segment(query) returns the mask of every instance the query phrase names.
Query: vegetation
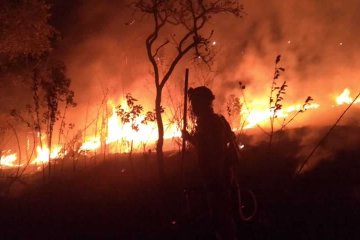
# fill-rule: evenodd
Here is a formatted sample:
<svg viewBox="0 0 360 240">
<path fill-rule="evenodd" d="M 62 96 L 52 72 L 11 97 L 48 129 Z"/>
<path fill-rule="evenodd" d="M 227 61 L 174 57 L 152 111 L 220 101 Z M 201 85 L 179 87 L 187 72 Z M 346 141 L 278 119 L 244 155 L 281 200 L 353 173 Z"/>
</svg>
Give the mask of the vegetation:
<svg viewBox="0 0 360 240">
<path fill-rule="evenodd" d="M 36 58 L 52 50 L 51 40 L 55 37 L 56 31 L 48 22 L 50 15 L 50 6 L 43 0 L 35 0 L 31 1 L 23 0 L 16 1 L 6 0 L 1 0 L 0 19 L 0 57 L 2 67 L 4 67 L 4 61 L 15 61 L 27 58 Z"/>
<path fill-rule="evenodd" d="M 156 239 L 213 239 L 212 228 L 206 214 L 206 205 L 197 181 L 199 176 L 196 167 L 196 159 L 189 153 L 185 170 L 186 182 L 191 184 L 193 190 L 189 195 L 191 214 L 186 214 L 186 201 L 179 178 L 179 164 L 180 154 L 165 154 L 165 167 L 168 174 L 168 185 L 171 190 L 165 196 L 162 189 L 157 186 L 156 174 L 157 164 L 155 155 L 133 154 L 133 162 L 138 174 L 138 180 L 141 184 L 135 184 L 131 172 L 131 167 L 126 155 L 108 155 L 106 160 L 91 168 L 84 168 L 74 173 L 68 167 L 61 177 L 55 177 L 47 183 L 42 183 L 40 173 L 26 179 L 27 185 L 25 189 L 22 184 L 17 184 L 10 193 L 12 197 L 0 197 L 0 206 L 2 223 L 1 228 L 4 238 L 33 238 L 42 239 L 50 236 L 54 239 L 70 238 L 74 236 L 84 238 Z M 251 144 L 251 139 L 245 142 L 246 146 L 242 151 L 247 169 L 247 184 L 254 190 L 259 202 L 259 213 L 253 221 L 245 223 L 238 222 L 239 238 L 254 239 L 278 239 L 282 238 L 305 239 L 333 238 L 338 239 L 357 239 L 359 232 L 357 227 L 359 210 L 359 150 L 354 142 L 350 148 L 333 148 L 338 145 L 336 139 L 351 135 L 360 129 L 348 127 L 336 129 L 333 139 L 325 145 L 326 149 L 334 151 L 332 161 L 324 161 L 311 171 L 304 174 L 295 180 L 290 179 L 303 136 L 314 131 L 325 132 L 326 128 L 314 129 L 306 128 L 290 130 L 285 130 L 286 138 L 279 144 L 273 143 L 286 151 L 282 151 L 284 158 L 276 162 L 269 162 L 265 157 L 267 153 L 267 144 Z"/>
<path fill-rule="evenodd" d="M 165 154 L 162 149 L 164 130 L 162 119 L 163 108 L 162 103 L 163 91 L 179 62 L 192 53 L 194 58 L 202 60 L 205 65 L 211 66 L 215 56 L 211 48 L 212 30 L 206 31 L 213 16 L 224 13 L 241 17 L 244 9 L 234 1 L 213 1 L 191 0 L 180 1 L 154 0 L 133 0 L 135 9 L 151 17 L 154 28 L 145 41 L 148 58 L 153 69 L 156 92 L 155 111 L 144 112 L 143 106 L 130 93 L 126 95 L 126 103 L 116 107 L 116 112 L 123 124 L 130 124 L 133 133 L 138 133 L 140 126 L 157 121 L 159 138 L 156 157 L 150 152 L 134 153 L 131 139 L 129 154 L 111 154 L 100 156 L 91 156 L 79 150 L 88 127 L 95 123 L 95 137 L 101 124 L 100 142 L 105 145 L 106 126 L 109 114 L 106 104 L 107 94 L 105 94 L 95 120 L 88 123 L 86 115 L 85 127 L 68 140 L 68 132 L 76 127 L 66 118 L 69 110 L 76 106 L 74 93 L 71 89 L 71 79 L 67 76 L 65 63 L 52 56 L 52 44 L 56 37 L 56 30 L 48 24 L 49 6 L 42 0 L 27 1 L 23 0 L 11 1 L 5 0 L 0 11 L 0 78 L 6 79 L 3 88 L 12 73 L 19 75 L 24 79 L 21 83 L 29 89 L 28 103 L 11 111 L 12 120 L 0 123 L 1 142 L 6 131 L 10 131 L 18 147 L 19 165 L 26 160 L 24 166 L 9 170 L 10 175 L 5 175 L 2 168 L 0 173 L 0 229 L 4 239 L 58 239 L 81 238 L 150 239 L 214 239 L 215 235 L 206 206 L 206 197 L 203 193 L 195 156 L 190 150 L 184 170 L 180 168 L 181 155 L 176 150 Z M 243 184 L 254 190 L 259 203 L 259 213 L 253 221 L 246 223 L 237 221 L 239 238 L 254 239 L 357 239 L 359 235 L 358 222 L 360 211 L 359 142 L 359 126 L 334 128 L 359 96 L 357 96 L 328 132 L 326 128 L 310 128 L 288 129 L 289 124 L 301 113 L 305 111 L 313 99 L 308 96 L 301 108 L 280 121 L 278 114 L 283 108 L 288 85 L 286 81 L 279 81 L 286 69 L 280 66 L 281 57 L 277 56 L 269 94 L 270 130 L 263 129 L 265 136 L 242 136 L 243 143 L 241 168 Z M 56 131 L 58 130 L 58 144 L 64 145 L 61 167 L 63 171 L 61 175 L 55 175 L 56 164 L 50 161 L 48 165 L 48 181 L 44 181 L 46 170 L 44 163 L 42 172 L 33 171 L 31 175 L 24 174 L 34 155 L 36 146 L 52 148 Z M 239 123 L 238 129 L 243 128 L 242 110 L 249 107 L 244 96 L 245 85 L 239 82 L 243 101 L 236 95 L 229 96 L 226 106 L 228 115 L 232 122 Z M 305 143 L 316 146 L 306 159 L 302 162 L 304 138 L 314 132 L 325 133 L 319 144 L 314 140 Z M 320 163 L 305 173 L 300 171 L 321 143 L 325 156 L 319 156 Z M 31 132 L 32 138 L 25 153 L 21 149 L 18 129 L 21 125 Z M 82 164 L 92 157 L 108 160 L 75 171 L 77 164 Z M 163 181 L 167 171 L 166 191 L 157 184 L 157 171 Z M 174 122 L 181 122 L 180 111 L 174 107 Z M 168 58 L 168 63 L 164 63 L 158 59 L 163 51 Z M 169 34 L 168 27 L 179 28 L 178 35 Z M 194 191 L 184 194 L 184 184 Z M 97 123 L 102 114 L 102 124 Z M 347 144 L 339 144 L 339 138 Z M 186 180 L 178 178 L 184 175 Z M 334 134 L 330 139 L 329 132 Z M 137 173 L 135 182 L 135 168 Z"/>
<path fill-rule="evenodd" d="M 135 9 L 150 17 L 153 24 L 153 28 L 147 37 L 145 42 L 147 55 L 153 70 L 156 93 L 155 102 L 155 111 L 159 137 L 156 147 L 160 178 L 164 181 L 165 176 L 163 154 L 164 128 L 161 114 L 163 109 L 162 105 L 162 95 L 164 87 L 167 83 L 178 64 L 186 55 L 192 52 L 194 54 L 194 58 L 202 60 L 205 64 L 210 65 L 214 59 L 214 53 L 211 49 L 211 38 L 213 34 L 213 30 L 207 30 L 207 26 L 215 15 L 223 13 L 241 17 L 243 13 L 243 8 L 235 1 L 227 1 L 177 0 L 172 1 L 162 0 L 137 0 L 133 2 Z M 160 52 L 166 52 L 168 60 L 163 66 L 159 60 Z M 172 33 L 166 31 L 170 26 Z M 162 65 L 162 71 L 159 70 Z"/>
<path fill-rule="evenodd" d="M 61 118 L 59 129 L 59 138 L 63 134 L 66 123 L 65 122 L 66 112 L 69 107 L 74 107 L 77 105 L 74 101 L 74 93 L 70 88 L 71 80 L 66 77 L 66 70 L 64 64 L 61 62 L 57 62 L 40 71 L 34 71 L 32 87 L 33 100 L 32 104 L 26 104 L 26 115 L 15 109 L 11 110 L 11 115 L 22 122 L 26 124 L 26 126 L 32 130 L 34 139 L 34 148 L 38 143 L 42 149 L 45 144 L 43 141 L 46 136 L 46 146 L 51 150 L 52 148 L 54 128 L 55 123 Z M 48 174 L 51 175 L 51 162 L 48 163 Z M 73 123 L 68 126 L 73 128 Z M 50 158 L 50 150 L 49 152 L 49 160 Z"/>
<path fill-rule="evenodd" d="M 26 1 L 26 0 L 15 1 L 1 0 L 0 19 L 0 78 L 4 79 L 3 83 L 0 87 L 1 92 L 11 91 L 19 86 L 20 84 L 21 88 L 30 90 L 22 93 L 22 99 L 27 99 L 27 103 L 24 107 L 19 103 L 13 105 L 14 109 L 8 109 L 13 117 L 25 124 L 27 128 L 31 130 L 33 139 L 32 149 L 29 155 L 26 149 L 27 162 L 26 167 L 34 155 L 35 148 L 38 143 L 43 150 L 44 141 L 46 136 L 46 145 L 50 150 L 53 144 L 54 127 L 59 118 L 61 120 L 58 132 L 58 144 L 60 144 L 61 137 L 64 133 L 66 126 L 73 128 L 74 124 L 70 123 L 66 124 L 66 113 L 68 108 L 76 106 L 74 99 L 74 92 L 70 89 L 71 81 L 66 75 L 66 65 L 60 60 L 54 58 L 52 50 L 58 35 L 57 31 L 49 24 L 50 12 L 50 6 L 43 0 Z M 8 125 L 16 132 L 16 126 L 8 121 Z M 48 163 L 49 177 L 51 174 L 51 163 Z M 18 153 L 20 157 L 22 149 L 19 146 Z"/>
<path fill-rule="evenodd" d="M 279 66 L 281 55 L 278 55 L 275 60 L 274 73 L 272 79 L 270 90 L 269 99 L 269 130 L 265 129 L 258 124 L 257 125 L 269 138 L 269 148 L 271 149 L 273 142 L 273 138 L 276 131 L 282 131 L 301 113 L 305 112 L 310 105 L 314 99 L 310 96 L 307 97 L 301 107 L 297 110 L 293 112 L 289 113 L 289 116 L 283 116 L 279 117 L 280 110 L 283 110 L 284 103 L 286 92 L 288 86 L 286 80 L 279 83 L 279 80 L 283 72 L 285 72 L 285 68 Z M 244 106 L 248 113 L 252 110 L 248 104 L 244 93 L 245 85 L 241 82 L 239 82 L 240 92 L 241 90 L 242 103 L 240 103 L 240 98 L 233 97 L 232 95 L 227 103 L 227 111 L 229 116 L 231 116 L 233 111 L 237 112 L 241 111 L 242 107 Z M 243 121 L 238 121 L 241 125 L 241 130 L 244 125 L 247 119 L 243 119 Z"/>
<path fill-rule="evenodd" d="M 133 98 L 129 92 L 126 96 L 126 107 L 121 105 L 117 106 L 117 113 L 121 120 L 123 124 L 129 123 L 131 127 L 131 128 L 135 133 L 139 131 L 139 125 L 141 124 L 146 126 L 149 122 L 153 122 L 157 119 L 154 113 L 150 111 L 146 112 L 145 116 L 140 120 L 143 110 L 143 106 L 139 104 L 137 104 L 136 105 L 137 99 Z M 133 149 L 133 139 L 131 139 L 130 145 L 129 158 L 131 164 L 131 168 L 134 178 L 135 176 L 135 170 L 133 161 L 132 157 Z M 145 148 L 145 144 L 147 143 L 144 143 L 144 150 Z"/>
</svg>

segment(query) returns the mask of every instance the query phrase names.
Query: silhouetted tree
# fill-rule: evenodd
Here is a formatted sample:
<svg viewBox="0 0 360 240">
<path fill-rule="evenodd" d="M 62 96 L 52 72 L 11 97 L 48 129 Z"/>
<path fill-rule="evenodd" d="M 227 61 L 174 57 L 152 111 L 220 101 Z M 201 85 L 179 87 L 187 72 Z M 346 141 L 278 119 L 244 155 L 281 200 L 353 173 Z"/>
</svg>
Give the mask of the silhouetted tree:
<svg viewBox="0 0 360 240">
<path fill-rule="evenodd" d="M 55 124 L 61 115 L 61 122 L 59 128 L 59 134 L 63 131 L 66 111 L 70 107 L 74 107 L 77 105 L 74 101 L 74 92 L 70 89 L 71 79 L 67 77 L 64 63 L 60 61 L 50 61 L 47 65 L 35 71 L 32 80 L 31 91 L 33 96 L 32 99 L 32 103 L 28 103 L 26 106 L 26 116 L 20 111 L 14 108 L 11 112 L 11 115 L 15 117 L 23 123 L 34 132 L 34 137 L 38 135 L 38 142 L 35 141 L 34 144 L 38 144 L 43 149 L 44 142 L 43 141 L 43 137 L 45 134 L 47 140 L 46 144 L 51 152 L 54 127 Z M 51 175 L 51 162 L 49 161 L 49 175 Z M 49 153 L 49 159 L 50 161 L 50 151 Z M 64 110 L 61 110 L 62 106 Z"/>
<path fill-rule="evenodd" d="M 64 109 L 62 112 L 61 122 L 59 132 L 59 140 L 65 124 L 65 115 L 67 108 L 75 106 L 74 99 L 74 92 L 70 90 L 70 85 L 71 81 L 66 75 L 65 63 L 54 59 L 52 55 L 52 50 L 58 34 L 54 27 L 49 24 L 50 12 L 50 5 L 44 0 L 0 0 L 0 77 L 2 81 L 1 90 L 6 91 L 18 87 L 10 81 L 19 75 L 22 80 L 21 84 L 31 89 L 32 100 L 26 106 L 28 117 L 24 116 L 18 108 L 11 111 L 11 115 L 16 116 L 38 135 L 40 145 L 42 148 L 42 136 L 46 133 L 48 142 L 47 145 L 51 151 L 53 133 L 55 122 L 60 118 L 60 102 Z M 51 163 L 49 163 L 49 175 L 51 168 Z"/>
<path fill-rule="evenodd" d="M 56 31 L 48 22 L 50 15 L 50 6 L 43 0 L 15 0 L 17 1 L 9 0 L 0 0 L 0 56 L 2 61 L 9 60 L 15 60 L 20 58 L 37 57 L 51 50 L 51 39 L 54 35 Z"/>
<path fill-rule="evenodd" d="M 44 66 L 48 60 L 51 53 L 53 43 L 56 38 L 56 30 L 49 24 L 50 8 L 48 4 L 43 0 L 34 0 L 30 1 L 26 0 L 0 0 L 0 75 L 1 81 L 0 90 L 4 92 L 11 91 L 18 88 L 19 83 L 22 85 L 30 84 L 33 88 L 33 92 L 37 92 L 38 84 L 38 70 Z"/>
<path fill-rule="evenodd" d="M 210 23 L 212 16 L 223 13 L 233 15 L 238 17 L 242 16 L 243 8 L 237 1 L 231 0 L 138 0 L 134 0 L 134 5 L 137 10 L 152 18 L 153 28 L 145 41 L 148 58 L 153 68 L 154 80 L 156 90 L 155 105 L 155 110 L 159 136 L 156 149 L 160 177 L 163 181 L 165 176 L 164 170 L 163 155 L 164 127 L 161 114 L 163 109 L 161 105 L 162 99 L 162 93 L 165 86 L 177 65 L 184 56 L 191 52 L 194 54 L 194 58 L 201 60 L 206 64 L 211 64 L 214 58 L 214 53 L 211 49 L 213 30 L 206 30 L 206 26 Z M 160 64 L 159 59 L 159 52 L 167 50 L 173 52 L 169 58 L 169 64 L 162 67 L 161 72 L 159 69 Z M 169 36 L 167 31 L 170 26 L 174 33 Z"/>
<path fill-rule="evenodd" d="M 48 143 L 48 147 L 51 151 L 54 126 L 55 122 L 59 119 L 60 113 L 59 105 L 62 101 L 65 105 L 65 110 L 70 106 L 75 107 L 76 105 L 74 101 L 74 92 L 70 88 L 71 79 L 66 76 L 66 68 L 63 62 L 57 61 L 52 64 L 47 68 L 45 72 L 41 78 L 41 87 L 43 91 L 44 95 L 44 101 L 46 106 L 46 110 L 44 113 L 44 121 L 46 124 L 46 130 Z M 49 150 L 49 161 L 48 165 L 49 171 L 49 177 L 51 174 L 51 169 L 50 152 Z M 59 127 L 62 128 L 62 126 Z"/>
</svg>

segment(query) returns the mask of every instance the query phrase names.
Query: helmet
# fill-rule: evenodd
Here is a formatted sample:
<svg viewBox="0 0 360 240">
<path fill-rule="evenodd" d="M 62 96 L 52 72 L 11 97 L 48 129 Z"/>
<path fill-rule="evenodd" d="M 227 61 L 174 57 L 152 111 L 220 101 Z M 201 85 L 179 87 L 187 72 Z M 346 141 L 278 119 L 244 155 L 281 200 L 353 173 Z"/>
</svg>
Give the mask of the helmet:
<svg viewBox="0 0 360 240">
<path fill-rule="evenodd" d="M 207 104 L 211 104 L 215 97 L 210 89 L 204 86 L 199 86 L 201 87 L 191 88 L 188 91 L 189 100 L 192 102 L 194 101 L 197 102 L 202 102 Z"/>
</svg>

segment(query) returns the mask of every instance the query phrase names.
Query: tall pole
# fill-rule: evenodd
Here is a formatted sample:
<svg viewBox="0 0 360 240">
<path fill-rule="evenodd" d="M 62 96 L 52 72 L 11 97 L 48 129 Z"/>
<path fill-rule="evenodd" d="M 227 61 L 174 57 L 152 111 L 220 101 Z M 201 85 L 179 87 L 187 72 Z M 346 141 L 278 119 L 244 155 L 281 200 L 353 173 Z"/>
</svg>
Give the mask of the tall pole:
<svg viewBox="0 0 360 240">
<path fill-rule="evenodd" d="M 336 121 L 328 131 L 319 142 L 307 157 L 300 165 L 300 166 L 296 172 L 295 173 L 293 177 L 294 178 L 300 175 L 304 166 L 306 165 L 309 160 L 317 150 L 325 141 L 329 136 L 330 134 L 335 128 L 343 117 L 352 106 L 356 103 L 357 99 L 359 99 L 360 95 L 360 91 L 357 95 L 344 111 L 339 117 Z"/>
<path fill-rule="evenodd" d="M 187 95 L 188 90 L 188 86 L 189 70 L 190 69 L 186 68 L 185 75 L 184 93 L 184 97 L 183 120 L 183 132 L 186 131 L 187 123 L 187 99 L 188 93 Z M 182 140 L 182 150 L 181 167 L 181 173 L 183 176 L 184 160 L 185 158 L 186 142 L 184 138 Z"/>
</svg>

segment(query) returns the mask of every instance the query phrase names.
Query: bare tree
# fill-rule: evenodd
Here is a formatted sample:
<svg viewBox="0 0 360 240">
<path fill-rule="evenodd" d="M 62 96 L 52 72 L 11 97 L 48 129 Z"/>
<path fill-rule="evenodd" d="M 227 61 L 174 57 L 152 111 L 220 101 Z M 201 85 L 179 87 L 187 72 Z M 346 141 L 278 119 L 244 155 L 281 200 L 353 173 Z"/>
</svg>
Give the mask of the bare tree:
<svg viewBox="0 0 360 240">
<path fill-rule="evenodd" d="M 65 105 L 64 115 L 66 109 L 70 106 L 74 107 L 77 105 L 74 101 L 74 92 L 70 89 L 71 79 L 66 76 L 66 68 L 64 62 L 58 61 L 47 67 L 46 72 L 42 77 L 41 82 L 41 86 L 44 93 L 44 101 L 46 105 L 46 110 L 43 115 L 44 121 L 47 125 L 46 130 L 48 142 L 47 145 L 49 149 L 49 163 L 48 161 L 49 177 L 51 174 L 51 163 L 50 158 L 54 126 L 55 122 L 59 120 L 60 112 L 59 106 L 62 101 Z M 60 123 L 60 130 L 62 127 Z"/>
<path fill-rule="evenodd" d="M 136 9 L 148 16 L 152 16 L 153 28 L 147 37 L 145 44 L 146 44 L 147 56 L 153 68 L 154 80 L 156 89 L 155 106 L 156 117 L 159 137 L 156 145 L 157 157 L 160 177 L 163 181 L 165 176 L 164 170 L 163 157 L 164 127 L 161 114 L 164 111 L 161 105 L 162 99 L 162 93 L 165 85 L 168 81 L 179 62 L 190 52 L 194 53 L 194 57 L 206 64 L 209 65 L 214 61 L 214 53 L 211 49 L 213 30 L 207 30 L 206 28 L 213 16 L 221 13 L 230 14 L 239 17 L 243 16 L 243 7 L 235 0 L 134 0 L 134 5 Z M 159 53 L 165 51 L 172 51 L 174 53 L 169 59 L 169 64 L 160 70 Z M 172 27 L 173 34 L 167 34 L 168 27 Z"/>
<path fill-rule="evenodd" d="M 61 61 L 56 60 L 49 62 L 49 63 L 38 70 L 34 71 L 33 84 L 32 82 L 31 91 L 33 95 L 33 100 L 31 104 L 30 103 L 26 105 L 27 113 L 28 116 L 24 115 L 18 109 L 12 109 L 10 114 L 21 122 L 26 124 L 28 128 L 32 129 L 34 135 L 38 135 L 39 146 L 43 149 L 44 142 L 42 137 L 46 135 L 47 141 L 46 145 L 49 150 L 49 161 L 48 165 L 49 173 L 49 177 L 51 174 L 51 166 L 50 155 L 55 124 L 61 116 L 61 120 L 59 134 L 63 131 L 66 112 L 68 108 L 77 106 L 74 100 L 74 92 L 70 89 L 71 79 L 67 77 L 65 64 Z M 45 179 L 44 163 L 43 165 L 43 176 Z M 64 106 L 64 112 L 61 111 L 62 106 Z"/>
</svg>

